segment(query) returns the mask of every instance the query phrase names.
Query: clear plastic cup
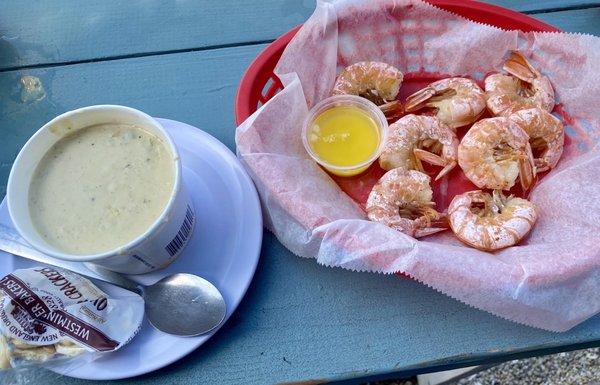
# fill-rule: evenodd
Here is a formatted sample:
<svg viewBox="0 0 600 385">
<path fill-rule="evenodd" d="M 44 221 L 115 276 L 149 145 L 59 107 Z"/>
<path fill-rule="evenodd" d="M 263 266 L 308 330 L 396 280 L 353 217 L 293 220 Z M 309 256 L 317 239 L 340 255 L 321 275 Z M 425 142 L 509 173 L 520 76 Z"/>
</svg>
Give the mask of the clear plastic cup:
<svg viewBox="0 0 600 385">
<path fill-rule="evenodd" d="M 357 175 L 365 171 L 380 155 L 384 147 L 387 137 L 387 131 L 388 125 L 387 120 L 379 107 L 367 99 L 358 96 L 350 95 L 337 95 L 325 99 L 318 103 L 310 110 L 302 130 L 302 138 L 305 149 L 312 158 L 314 160 L 328 171 L 339 176 L 352 176 Z M 347 107 L 349 106 L 356 107 L 360 109 L 373 119 L 377 127 L 379 136 L 379 143 L 377 148 L 369 158 L 356 164 L 343 166 L 330 163 L 321 158 L 313 149 L 310 143 L 309 137 L 315 120 L 320 114 L 332 108 L 342 106 Z"/>
</svg>

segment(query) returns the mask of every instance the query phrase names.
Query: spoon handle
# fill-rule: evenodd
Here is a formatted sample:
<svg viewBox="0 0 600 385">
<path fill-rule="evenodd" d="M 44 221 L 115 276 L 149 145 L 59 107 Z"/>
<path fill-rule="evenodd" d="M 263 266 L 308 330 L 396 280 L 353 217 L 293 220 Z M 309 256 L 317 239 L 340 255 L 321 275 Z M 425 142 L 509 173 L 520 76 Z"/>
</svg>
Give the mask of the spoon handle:
<svg viewBox="0 0 600 385">
<path fill-rule="evenodd" d="M 143 286 L 127 278 L 122 274 L 105 269 L 97 265 L 90 263 L 86 263 L 85 265 L 88 270 L 94 273 L 101 280 L 115 285 L 130 291 L 143 295 Z"/>
<path fill-rule="evenodd" d="M 87 277 L 116 285 L 139 294 L 142 290 L 141 286 L 122 275 L 91 264 L 85 264 L 81 262 L 72 262 L 60 260 L 46 255 L 34 249 L 13 229 L 7 226 L 0 224 L 0 250 L 28 259 L 68 270 Z"/>
</svg>

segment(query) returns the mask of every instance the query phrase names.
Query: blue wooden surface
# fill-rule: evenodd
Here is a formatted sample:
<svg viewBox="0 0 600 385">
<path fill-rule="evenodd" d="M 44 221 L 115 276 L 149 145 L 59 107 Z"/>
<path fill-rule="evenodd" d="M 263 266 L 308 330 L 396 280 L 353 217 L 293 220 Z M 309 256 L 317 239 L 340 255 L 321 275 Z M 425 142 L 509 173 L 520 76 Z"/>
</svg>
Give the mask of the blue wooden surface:
<svg viewBox="0 0 600 385">
<path fill-rule="evenodd" d="M 518 325 L 465 306 L 415 282 L 391 276 L 352 272 L 319 266 L 312 260 L 300 259 L 290 254 L 270 234 L 266 232 L 259 268 L 248 294 L 232 318 L 211 341 L 183 360 L 153 374 L 119 382 L 125 384 L 266 384 L 313 379 L 338 380 L 348 384 L 370 379 L 389 378 L 430 370 L 475 364 L 600 344 L 600 317 L 596 317 L 567 333 L 550 333 Z M 90 104 L 113 103 L 129 105 L 156 116 L 180 120 L 204 129 L 234 149 L 233 99 L 241 73 L 265 44 L 249 44 L 258 40 L 269 40 L 310 14 L 311 2 L 265 0 L 255 12 L 245 3 L 233 7 L 212 2 L 195 6 L 206 9 L 204 13 L 183 0 L 172 7 L 153 1 L 121 3 L 113 0 L 88 6 L 100 24 L 91 35 L 77 35 L 72 22 L 78 16 L 95 26 L 82 7 L 59 7 L 51 2 L 34 2 L 40 9 L 25 6 L 25 1 L 0 3 L 0 35 L 28 37 L 12 46 L 17 51 L 10 60 L 2 57 L 0 79 L 0 130 L 3 139 L 0 154 L 0 187 L 3 194 L 9 169 L 19 148 L 35 130 L 52 117 L 67 110 Z M 566 30 L 599 34 L 600 7 L 592 7 L 590 2 L 524 2 L 509 0 L 503 4 L 535 12 L 535 16 Z M 23 100 L 21 81 L 23 76 L 38 76 L 47 95 L 39 100 Z M 178 27 L 156 23 L 154 35 L 146 36 L 144 32 L 159 17 L 169 20 L 188 13 Z M 70 385 L 93 383 L 44 374 L 50 383 Z M 122 21 L 122 14 L 132 19 L 131 23 L 105 22 L 110 16 Z M 9 71 L 10 66 L 33 66 L 41 67 Z M 37 372 L 23 375 L 36 384 Z M 115 59 L 115 56 L 135 56 L 138 52 L 148 56 Z M 237 45 L 218 49 L 203 49 L 215 45 Z M 91 62 L 64 65 L 59 63 L 82 60 Z M 166 52 L 190 47 L 199 48 L 183 52 Z M 93 44 L 88 39 L 92 36 L 99 37 Z M 28 11 L 20 16 L 19 9 Z"/>
<path fill-rule="evenodd" d="M 272 40 L 293 26 L 302 22 L 313 12 L 315 0 L 240 0 L 211 1 L 185 0 L 174 1 L 162 0 L 135 0 L 87 1 L 83 4 L 77 0 L 49 1 L 25 0 L 16 1 L 0 0 L 0 69 L 113 58 L 135 55 L 145 55 L 169 51 L 194 50 L 226 45 L 244 44 Z M 540 13 L 550 10 L 588 8 L 599 2 L 592 0 L 554 0 L 534 1 L 512 0 L 492 0 L 491 3 L 528 13 Z M 576 21 L 563 20 L 565 27 L 578 26 Z"/>
<path fill-rule="evenodd" d="M 532 15 L 535 17 L 548 23 L 556 26 L 566 31 L 584 33 L 600 36 L 600 7 L 565 11 L 560 11 L 549 13 L 543 13 Z"/>
</svg>

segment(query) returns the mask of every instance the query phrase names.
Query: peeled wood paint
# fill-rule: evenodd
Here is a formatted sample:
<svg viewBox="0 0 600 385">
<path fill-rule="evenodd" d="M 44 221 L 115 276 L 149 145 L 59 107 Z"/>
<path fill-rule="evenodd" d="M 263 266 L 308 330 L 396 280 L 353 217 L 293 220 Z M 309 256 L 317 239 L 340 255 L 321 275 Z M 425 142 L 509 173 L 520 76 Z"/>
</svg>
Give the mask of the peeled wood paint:
<svg viewBox="0 0 600 385">
<path fill-rule="evenodd" d="M 20 78 L 21 88 L 21 101 L 24 103 L 28 103 L 40 101 L 46 97 L 46 93 L 43 84 L 39 78 L 34 76 L 27 75 Z"/>
</svg>

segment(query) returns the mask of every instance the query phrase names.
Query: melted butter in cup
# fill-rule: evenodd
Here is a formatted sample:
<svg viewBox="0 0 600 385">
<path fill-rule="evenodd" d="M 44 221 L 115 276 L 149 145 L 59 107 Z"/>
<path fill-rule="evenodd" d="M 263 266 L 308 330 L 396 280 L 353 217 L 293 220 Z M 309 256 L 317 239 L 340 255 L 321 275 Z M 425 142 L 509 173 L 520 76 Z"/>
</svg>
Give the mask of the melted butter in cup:
<svg viewBox="0 0 600 385">
<path fill-rule="evenodd" d="M 339 95 L 325 99 L 312 108 L 303 127 L 303 142 L 306 150 L 315 161 L 333 174 L 341 176 L 354 176 L 363 172 L 379 157 L 386 139 L 387 121 L 380 109 L 373 103 L 361 97 L 349 95 Z"/>
</svg>

